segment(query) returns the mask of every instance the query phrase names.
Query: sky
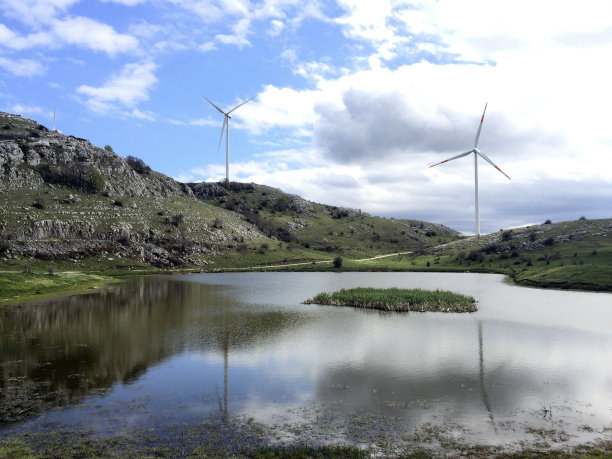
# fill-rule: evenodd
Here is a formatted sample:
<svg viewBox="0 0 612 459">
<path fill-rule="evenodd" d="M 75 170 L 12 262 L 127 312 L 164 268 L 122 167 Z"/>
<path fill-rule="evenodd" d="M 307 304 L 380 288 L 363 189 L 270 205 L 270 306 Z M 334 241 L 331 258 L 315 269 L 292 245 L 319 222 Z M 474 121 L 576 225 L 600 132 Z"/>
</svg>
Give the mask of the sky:
<svg viewBox="0 0 612 459">
<path fill-rule="evenodd" d="M 154 169 L 184 182 L 215 181 L 225 179 L 225 144 L 219 145 L 223 117 L 202 95 L 226 111 L 255 96 L 232 114 L 230 122 L 230 180 L 274 186 L 316 202 L 360 209 L 377 216 L 418 219 L 444 224 L 467 234 L 474 233 L 474 161 L 472 155 L 434 167 L 428 167 L 472 148 L 484 107 L 488 103 L 478 148 L 511 177 L 511 181 L 483 160 L 478 161 L 481 233 L 545 222 L 612 217 L 612 1 L 538 0 L 412 0 L 0 0 L 0 110 L 32 118 L 51 129 L 55 109 L 57 129 L 101 146 L 110 145 L 118 155 L 139 157 Z"/>
</svg>

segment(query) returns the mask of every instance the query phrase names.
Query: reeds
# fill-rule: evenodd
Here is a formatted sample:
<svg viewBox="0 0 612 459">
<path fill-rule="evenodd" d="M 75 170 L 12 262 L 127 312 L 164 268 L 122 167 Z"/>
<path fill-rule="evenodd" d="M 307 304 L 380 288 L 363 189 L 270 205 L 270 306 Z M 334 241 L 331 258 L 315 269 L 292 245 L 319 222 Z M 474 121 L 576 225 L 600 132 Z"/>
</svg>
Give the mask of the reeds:
<svg viewBox="0 0 612 459">
<path fill-rule="evenodd" d="M 395 288 L 381 289 L 360 287 L 351 289 L 344 289 L 331 293 L 320 293 L 313 298 L 305 301 L 306 304 L 316 304 L 340 306 L 349 306 L 361 308 L 403 312 L 408 311 L 416 311 L 423 312 L 427 311 L 446 312 L 472 312 L 476 311 L 475 299 L 473 297 L 446 291 L 437 290 L 433 291 L 418 289 L 401 289 Z"/>
</svg>

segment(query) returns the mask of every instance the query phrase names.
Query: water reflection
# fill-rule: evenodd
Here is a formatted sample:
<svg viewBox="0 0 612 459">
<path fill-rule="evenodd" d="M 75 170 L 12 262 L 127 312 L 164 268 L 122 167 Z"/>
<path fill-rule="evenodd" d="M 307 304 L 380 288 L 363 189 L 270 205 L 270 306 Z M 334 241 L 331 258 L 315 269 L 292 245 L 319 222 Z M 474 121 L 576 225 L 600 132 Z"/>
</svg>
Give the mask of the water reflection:
<svg viewBox="0 0 612 459">
<path fill-rule="evenodd" d="M 137 380 L 150 368 L 174 355 L 191 350 L 218 352 L 224 356 L 227 365 L 230 350 L 244 348 L 289 326 L 293 319 L 288 312 L 269 310 L 238 311 L 236 304 L 220 293 L 227 288 L 207 285 L 146 278 L 142 278 L 97 294 L 74 296 L 42 304 L 27 305 L 2 313 L 0 324 L 0 384 L 3 398 L 18 395 L 28 409 L 33 401 L 38 401 L 40 409 L 54 405 L 60 406 L 85 396 L 93 390 L 106 390 L 117 382 L 130 383 Z M 227 389 L 227 370 L 224 383 Z"/>
<path fill-rule="evenodd" d="M 61 405 L 83 399 L 97 389 L 107 391 L 93 403 L 50 413 L 21 427 L 27 431 L 51 419 L 97 432 L 108 430 L 108 423 L 157 428 L 168 423 L 199 423 L 213 412 L 224 420 L 240 414 L 267 424 L 308 423 L 318 425 L 325 439 L 361 442 L 367 433 L 399 437 L 430 422 L 459 424 L 475 431 L 479 441 L 512 441 L 525 436 L 524 425 L 538 425 L 551 419 L 542 419 L 541 406 L 552 406 L 559 426 L 582 440 L 591 428 L 596 434 L 612 423 L 612 369 L 608 364 L 612 353 L 612 295 L 539 291 L 506 285 L 499 276 L 422 275 L 418 273 L 393 273 L 299 274 L 265 274 L 178 276 L 139 279 L 98 294 L 75 297 L 3 313 L 0 324 L 3 398 L 17 386 L 29 394 L 24 399 L 47 393 L 50 404 Z M 300 304 L 318 292 L 357 285 L 439 288 L 443 286 L 475 296 L 480 310 L 474 314 L 391 313 Z M 295 430 L 314 436 L 312 426 Z M 49 407 L 41 402 L 40 412 Z"/>
</svg>

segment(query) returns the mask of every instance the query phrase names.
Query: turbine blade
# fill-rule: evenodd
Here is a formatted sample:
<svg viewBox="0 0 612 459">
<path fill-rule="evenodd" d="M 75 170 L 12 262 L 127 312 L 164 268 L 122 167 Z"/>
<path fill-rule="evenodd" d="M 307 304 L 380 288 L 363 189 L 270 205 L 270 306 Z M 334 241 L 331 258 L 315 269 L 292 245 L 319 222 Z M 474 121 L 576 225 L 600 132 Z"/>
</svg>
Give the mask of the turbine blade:
<svg viewBox="0 0 612 459">
<path fill-rule="evenodd" d="M 222 127 L 222 129 L 218 146 L 218 150 L 220 149 L 220 145 L 222 141 L 224 132 L 225 128 L 226 130 L 226 125 L 228 130 L 229 129 L 227 125 L 228 123 L 228 115 L 225 115 Z"/>
<path fill-rule="evenodd" d="M 228 115 L 240 107 L 244 105 L 250 101 L 256 98 L 258 96 L 255 96 L 241 103 L 226 113 L 228 114 Z"/>
<path fill-rule="evenodd" d="M 479 151 L 475 152 L 482 157 L 482 158 L 488 162 L 495 168 L 504 175 L 510 180 L 512 179 L 495 164 L 483 153 Z"/>
<path fill-rule="evenodd" d="M 215 108 L 221 113 L 225 115 L 226 115 L 226 113 L 211 101 L 204 96 L 201 96 L 207 101 Z"/>
<path fill-rule="evenodd" d="M 466 156 L 475 151 L 474 150 L 473 148 L 472 150 L 465 152 L 450 158 L 443 161 L 430 166 L 429 165 L 430 168 L 459 158 L 462 157 Z"/>
<path fill-rule="evenodd" d="M 474 148 L 477 148 L 480 135 L 482 126 L 484 119 L 485 114 L 488 103 L 489 102 L 487 102 L 484 109 L 479 126 L 475 140 L 475 143 Z"/>
</svg>

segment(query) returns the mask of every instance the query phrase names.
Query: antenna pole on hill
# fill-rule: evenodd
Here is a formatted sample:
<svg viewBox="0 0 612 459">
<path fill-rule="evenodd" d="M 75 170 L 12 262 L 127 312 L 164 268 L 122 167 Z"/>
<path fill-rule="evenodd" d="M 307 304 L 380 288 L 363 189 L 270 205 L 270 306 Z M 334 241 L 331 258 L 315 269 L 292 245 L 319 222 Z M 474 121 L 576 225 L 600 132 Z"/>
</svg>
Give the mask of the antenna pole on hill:
<svg viewBox="0 0 612 459">
<path fill-rule="evenodd" d="M 54 108 L 53 123 L 53 131 L 55 131 L 56 130 L 55 126 L 56 116 L 56 104 L 54 104 Z"/>
</svg>

